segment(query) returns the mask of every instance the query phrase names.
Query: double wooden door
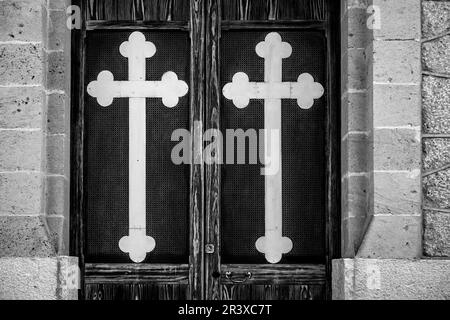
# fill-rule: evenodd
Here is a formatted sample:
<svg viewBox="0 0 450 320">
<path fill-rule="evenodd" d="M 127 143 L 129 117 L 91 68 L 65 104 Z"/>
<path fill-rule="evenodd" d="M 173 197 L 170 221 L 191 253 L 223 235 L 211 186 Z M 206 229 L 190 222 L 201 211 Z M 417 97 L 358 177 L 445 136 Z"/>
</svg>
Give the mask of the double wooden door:
<svg viewBox="0 0 450 320">
<path fill-rule="evenodd" d="M 80 257 L 82 276 L 81 297 L 89 300 L 140 299 L 174 300 L 183 299 L 303 300 L 308 299 L 328 299 L 330 295 L 331 259 L 339 255 L 338 164 L 338 71 L 338 31 L 339 13 L 334 0 L 283 1 L 221 0 L 160 1 L 156 0 L 75 0 L 84 16 L 82 28 L 72 34 L 72 114 L 71 253 Z M 276 175 L 262 174 L 267 146 L 262 138 L 269 125 L 279 131 L 274 146 L 279 148 L 281 162 Z"/>
</svg>

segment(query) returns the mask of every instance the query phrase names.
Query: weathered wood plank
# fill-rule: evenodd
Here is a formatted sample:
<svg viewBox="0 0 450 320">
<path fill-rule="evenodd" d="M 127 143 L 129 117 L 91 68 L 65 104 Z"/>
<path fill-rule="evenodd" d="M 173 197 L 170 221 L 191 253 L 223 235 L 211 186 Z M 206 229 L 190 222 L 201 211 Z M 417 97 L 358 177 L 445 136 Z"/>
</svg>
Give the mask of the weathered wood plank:
<svg viewBox="0 0 450 320">
<path fill-rule="evenodd" d="M 340 152 L 340 99 L 335 98 L 340 95 L 340 58 L 340 37 L 339 30 L 340 18 L 340 6 L 336 1 L 332 1 L 329 5 L 328 14 L 327 18 L 329 22 L 330 27 L 327 28 L 327 46 L 328 50 L 327 55 L 328 66 L 327 67 L 328 87 L 326 129 L 326 157 L 327 161 L 326 178 L 326 239 L 326 250 L 327 254 L 326 259 L 326 270 L 328 282 L 326 288 L 326 295 L 327 299 L 331 299 L 331 292 L 332 260 L 341 257 L 340 252 L 340 236 L 341 216 L 339 202 L 340 204 L 340 170 L 339 166 Z"/>
<path fill-rule="evenodd" d="M 189 273 L 189 265 L 174 265 L 142 264 L 86 264 L 85 269 L 86 284 L 105 283 L 118 283 L 142 282 L 146 282 L 170 284 L 177 284 L 188 283 Z"/>
<path fill-rule="evenodd" d="M 248 285 L 267 284 L 288 285 L 297 284 L 325 284 L 326 280 L 326 269 L 325 265 L 221 265 L 221 278 L 220 280 L 222 284 L 232 284 L 238 282 Z"/>
<path fill-rule="evenodd" d="M 81 29 L 75 29 L 71 34 L 71 58 L 72 62 L 71 67 L 71 125 L 71 153 L 70 180 L 71 184 L 70 201 L 70 255 L 75 256 L 79 258 L 80 269 L 81 287 L 84 286 L 84 220 L 84 185 L 83 181 L 84 177 L 84 138 L 85 130 L 83 100 L 84 102 L 84 83 L 85 61 L 84 56 L 85 48 L 85 44 L 84 40 L 85 36 L 85 19 L 82 19 Z M 83 13 L 87 11 L 84 0 L 75 0 L 71 3 L 80 7 Z M 84 291 L 80 290 L 80 298 L 83 298 Z"/>
<path fill-rule="evenodd" d="M 309 20 L 324 21 L 327 16 L 327 0 L 229 0 L 222 2 L 222 20 L 229 20 L 251 21 L 255 20 Z"/>
<path fill-rule="evenodd" d="M 216 153 L 214 164 L 206 165 L 206 202 L 205 206 L 206 212 L 206 228 L 205 230 L 206 244 L 213 246 L 213 252 L 206 254 L 206 271 L 205 280 L 206 292 L 208 299 L 216 300 L 220 299 L 220 288 L 219 277 L 213 277 L 220 272 L 220 199 L 221 177 L 219 161 L 220 157 L 220 151 Z M 219 73 L 219 49 L 220 27 L 220 0 L 211 0 L 207 2 L 206 15 L 207 19 L 206 24 L 206 93 L 205 130 L 214 129 L 220 130 L 220 99 L 221 95 Z"/>
<path fill-rule="evenodd" d="M 132 31 L 139 30 L 146 30 L 150 29 L 157 30 L 180 30 L 187 31 L 189 30 L 189 26 L 187 22 L 179 21 L 173 21 L 169 22 L 163 21 L 150 21 L 146 22 L 142 21 L 88 21 L 86 26 L 87 30 L 128 30 Z"/>
<path fill-rule="evenodd" d="M 100 283 L 102 284 L 86 284 L 85 293 L 86 300 L 163 300 L 183 300 L 187 299 L 187 284 L 161 284 L 139 283 L 115 284 L 108 283 L 106 284 Z"/>
<path fill-rule="evenodd" d="M 231 285 L 227 284 L 227 285 L 222 286 L 222 294 L 223 300 L 255 301 L 292 300 L 296 300 L 300 301 L 305 300 L 324 300 L 324 285 L 247 285 Z"/>
<path fill-rule="evenodd" d="M 205 28 L 204 24 L 205 18 L 205 4 L 204 0 L 191 0 L 191 28 L 190 32 L 191 38 L 191 51 L 190 106 L 191 110 L 190 114 L 192 142 L 191 179 L 190 184 L 190 226 L 189 230 L 190 238 L 190 271 L 189 275 L 190 291 L 190 298 L 196 300 L 204 298 L 204 276 L 203 272 L 204 246 L 203 236 L 204 222 L 204 172 L 203 149 L 203 130 L 205 103 Z"/>
<path fill-rule="evenodd" d="M 117 21 L 188 21 L 189 17 L 189 0 L 85 0 L 89 7 L 89 20 L 96 21 L 96 20 Z"/>
</svg>

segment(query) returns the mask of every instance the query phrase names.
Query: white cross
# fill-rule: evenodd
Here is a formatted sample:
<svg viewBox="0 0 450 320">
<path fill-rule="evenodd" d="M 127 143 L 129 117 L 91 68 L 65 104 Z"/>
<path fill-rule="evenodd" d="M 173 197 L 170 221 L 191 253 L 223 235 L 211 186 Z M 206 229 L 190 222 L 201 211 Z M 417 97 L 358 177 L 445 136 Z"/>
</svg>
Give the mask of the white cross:
<svg viewBox="0 0 450 320">
<path fill-rule="evenodd" d="M 267 34 L 265 41 L 259 43 L 256 47 L 256 52 L 260 57 L 265 59 L 265 82 L 250 82 L 247 74 L 241 72 L 234 75 L 232 82 L 225 85 L 222 92 L 226 98 L 232 100 L 235 106 L 239 108 L 244 108 L 248 106 L 250 99 L 264 99 L 265 134 L 264 145 L 264 159 L 265 169 L 261 170 L 265 177 L 265 236 L 259 238 L 256 243 L 257 250 L 265 255 L 266 260 L 270 263 L 277 263 L 281 261 L 282 255 L 291 252 L 293 245 L 291 239 L 282 235 L 282 184 L 281 161 L 281 99 L 296 99 L 300 108 L 307 109 L 312 107 L 315 99 L 322 97 L 325 91 L 321 84 L 314 82 L 314 78 L 309 73 L 304 73 L 299 76 L 297 82 L 282 82 L 282 59 L 288 58 L 292 52 L 292 48 L 290 44 L 282 41 L 281 36 L 275 32 Z M 269 143 L 268 135 L 271 135 L 271 143 Z M 270 162 L 270 168 L 267 167 Z"/>
<path fill-rule="evenodd" d="M 156 48 L 152 42 L 146 41 L 145 36 L 140 32 L 133 32 L 130 36 L 128 41 L 122 43 L 120 47 L 120 54 L 128 59 L 129 81 L 115 81 L 112 73 L 108 71 L 102 71 L 98 76 L 97 80 L 90 83 L 86 89 L 90 96 L 96 97 L 99 104 L 105 107 L 111 105 L 114 98 L 129 98 L 129 235 L 120 239 L 119 246 L 122 251 L 129 254 L 131 260 L 137 263 L 144 261 L 147 253 L 152 251 L 156 245 L 154 238 L 146 235 L 146 98 L 162 98 L 162 103 L 169 108 L 175 107 L 179 103 L 179 98 L 187 94 L 189 86 L 183 81 L 179 80 L 175 72 L 168 72 L 163 75 L 161 81 L 146 81 L 146 59 L 152 57 L 156 52 Z"/>
</svg>

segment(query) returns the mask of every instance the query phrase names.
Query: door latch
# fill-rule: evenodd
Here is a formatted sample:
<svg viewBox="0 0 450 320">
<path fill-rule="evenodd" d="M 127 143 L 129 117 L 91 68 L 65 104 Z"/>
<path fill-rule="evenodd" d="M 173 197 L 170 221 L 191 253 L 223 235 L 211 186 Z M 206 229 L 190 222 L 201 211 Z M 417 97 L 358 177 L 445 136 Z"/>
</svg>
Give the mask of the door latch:
<svg viewBox="0 0 450 320">
<path fill-rule="evenodd" d="M 205 247 L 205 253 L 208 254 L 213 254 L 215 251 L 215 246 L 212 244 L 207 244 Z"/>
</svg>

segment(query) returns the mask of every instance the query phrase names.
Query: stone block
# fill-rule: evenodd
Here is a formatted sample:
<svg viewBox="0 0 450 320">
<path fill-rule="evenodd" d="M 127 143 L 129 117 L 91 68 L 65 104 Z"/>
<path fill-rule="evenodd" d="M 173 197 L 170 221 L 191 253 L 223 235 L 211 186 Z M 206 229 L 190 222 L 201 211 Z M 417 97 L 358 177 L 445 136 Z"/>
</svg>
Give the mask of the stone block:
<svg viewBox="0 0 450 320">
<path fill-rule="evenodd" d="M 401 170 L 412 171 L 420 169 L 421 163 L 420 130 L 398 129 L 376 129 L 374 136 L 374 168 L 376 171 L 395 170 Z"/>
<path fill-rule="evenodd" d="M 373 5 L 380 7 L 381 29 L 374 29 L 374 35 L 375 39 L 384 40 L 407 40 L 420 39 L 421 35 L 421 0 L 373 0 Z"/>
<path fill-rule="evenodd" d="M 47 96 L 47 127 L 48 133 L 53 134 L 60 134 L 65 133 L 66 129 L 66 115 L 65 100 L 66 96 L 64 94 L 54 93 Z"/>
<path fill-rule="evenodd" d="M 426 256 L 431 257 L 450 257 L 450 214 L 443 212 L 427 210 L 424 210 L 424 252 Z"/>
<path fill-rule="evenodd" d="M 371 34 L 367 26 L 367 21 L 369 17 L 366 7 L 356 7 L 348 9 L 348 48 L 365 48 L 369 41 L 371 41 Z"/>
<path fill-rule="evenodd" d="M 423 164 L 425 171 L 427 171 L 441 168 L 450 163 L 450 139 L 424 139 L 423 148 Z"/>
<path fill-rule="evenodd" d="M 41 174 L 37 173 L 0 173 L 0 215 L 39 215 L 42 211 L 42 203 L 41 201 L 43 192 L 42 179 Z"/>
<path fill-rule="evenodd" d="M 333 260 L 332 265 L 333 274 L 332 293 L 334 300 L 446 300 L 450 300 L 450 260 L 433 260 L 429 259 L 417 260 L 389 259 L 341 259 L 339 260 Z"/>
<path fill-rule="evenodd" d="M 420 85 L 396 85 L 374 84 L 373 95 L 374 102 L 373 113 L 373 123 L 374 127 L 391 127 L 404 126 L 419 127 L 421 124 L 421 112 L 420 89 Z"/>
<path fill-rule="evenodd" d="M 0 257 L 47 257 L 55 255 L 55 249 L 49 235 L 48 228 L 44 217 L 40 216 L 0 216 Z"/>
<path fill-rule="evenodd" d="M 364 173 L 368 171 L 368 161 L 369 149 L 371 145 L 369 137 L 363 133 L 349 133 L 344 139 L 341 144 L 341 166 L 343 174 L 347 172 L 354 173 Z"/>
<path fill-rule="evenodd" d="M 0 296 L 0 300 L 76 300 L 78 297 L 78 291 L 80 280 L 80 274 L 78 266 L 78 259 L 74 257 L 64 257 L 43 258 L 0 258 Z"/>
<path fill-rule="evenodd" d="M 66 9 L 68 0 L 47 0 L 47 5 L 49 9 L 56 10 L 64 10 Z"/>
<path fill-rule="evenodd" d="M 42 87 L 2 87 L 0 90 L 0 128 L 42 128 L 43 118 L 42 120 L 44 101 L 44 95 Z"/>
<path fill-rule="evenodd" d="M 65 135 L 47 135 L 47 171 L 49 174 L 64 175 L 65 173 L 65 154 L 66 156 L 65 149 Z"/>
<path fill-rule="evenodd" d="M 54 215 L 64 216 L 65 212 L 65 200 L 66 202 L 65 196 L 68 195 L 68 185 L 67 181 L 65 177 L 59 176 L 48 176 L 47 179 L 46 197 L 47 201 L 47 215 L 51 216 Z"/>
<path fill-rule="evenodd" d="M 432 175 L 425 177 L 423 181 L 424 195 L 424 201 L 426 206 L 433 208 L 450 209 L 450 170 L 444 170 L 446 171 L 441 171 Z"/>
<path fill-rule="evenodd" d="M 64 11 L 50 10 L 48 16 L 48 31 L 47 48 L 50 50 L 64 50 L 65 46 L 66 35 L 68 31 L 66 24 L 66 18 L 67 20 L 66 12 Z"/>
<path fill-rule="evenodd" d="M 0 170 L 5 171 L 28 170 L 41 171 L 41 154 L 43 139 L 41 130 L 35 131 L 0 130 Z"/>
<path fill-rule="evenodd" d="M 348 49 L 348 79 L 344 81 L 348 81 L 348 89 L 362 90 L 367 88 L 367 78 L 368 74 L 366 50 L 364 49 Z"/>
<path fill-rule="evenodd" d="M 64 52 L 56 51 L 46 53 L 45 58 L 45 62 L 47 67 L 46 80 L 46 88 L 49 90 L 65 90 L 65 72 L 66 68 L 65 61 L 65 56 Z"/>
<path fill-rule="evenodd" d="M 374 41 L 373 45 L 374 73 L 374 82 L 404 84 L 419 84 L 421 80 L 420 45 L 419 41 Z"/>
<path fill-rule="evenodd" d="M 374 185 L 375 191 L 373 195 L 374 199 L 374 215 L 421 215 L 421 202 L 422 198 L 421 191 L 421 173 L 419 169 L 410 173 L 388 172 L 374 172 Z"/>
<path fill-rule="evenodd" d="M 64 248 L 63 240 L 64 224 L 64 220 L 65 218 L 61 216 L 50 216 L 48 217 L 47 218 L 47 223 L 49 231 L 49 238 L 57 254 L 63 252 Z"/>
<path fill-rule="evenodd" d="M 450 24 L 450 1 L 422 1 L 422 33 L 424 38 L 429 38 L 435 36 L 441 35 L 448 31 L 448 27 Z"/>
<path fill-rule="evenodd" d="M 0 74 L 2 75 L 0 78 L 0 85 L 26 85 L 41 84 L 43 77 L 42 49 L 40 44 L 35 44 L 31 43 L 27 44 L 13 44 L 5 43 L 0 45 Z"/>
<path fill-rule="evenodd" d="M 358 252 L 358 257 L 372 259 L 377 258 L 384 259 L 393 258 L 397 259 L 419 258 L 422 254 L 422 216 L 412 216 L 400 215 L 394 216 L 374 215 L 368 228 L 361 246 Z"/>
<path fill-rule="evenodd" d="M 42 6 L 40 1 L 32 0 L 4 0 L 0 2 L 0 41 L 32 41 L 37 42 L 42 41 Z"/>
<path fill-rule="evenodd" d="M 450 133 L 450 79 L 439 78 L 430 76 L 423 76 L 422 92 L 423 122 L 423 133 L 438 133 L 442 134 L 446 133 Z"/>
<path fill-rule="evenodd" d="M 445 36 L 445 37 L 428 42 L 424 43 L 422 49 L 422 56 L 423 66 L 424 70 L 439 73 L 443 73 L 450 74 L 450 35 Z"/>
<path fill-rule="evenodd" d="M 355 93 L 348 93 L 343 101 L 342 108 L 342 121 L 341 130 L 342 136 L 350 132 L 365 132 L 369 131 L 370 116 L 367 93 L 365 92 L 357 92 Z"/>
<path fill-rule="evenodd" d="M 369 211 L 368 205 L 369 189 L 370 180 L 368 174 L 366 175 L 348 176 L 344 178 L 342 185 L 342 218 L 345 219 L 357 217 L 366 217 Z"/>
</svg>

